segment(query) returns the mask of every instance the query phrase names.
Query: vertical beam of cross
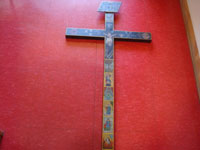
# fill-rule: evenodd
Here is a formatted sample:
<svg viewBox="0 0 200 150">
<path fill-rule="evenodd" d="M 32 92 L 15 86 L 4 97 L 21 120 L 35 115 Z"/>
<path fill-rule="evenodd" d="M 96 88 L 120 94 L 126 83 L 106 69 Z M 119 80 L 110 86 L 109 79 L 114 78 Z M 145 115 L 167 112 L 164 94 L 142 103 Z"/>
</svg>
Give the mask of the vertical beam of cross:
<svg viewBox="0 0 200 150">
<path fill-rule="evenodd" d="M 114 13 L 118 12 L 121 4 L 121 2 L 102 2 L 98 10 L 100 12 L 105 12 L 105 30 L 89 29 L 71 28 L 67 28 L 66 33 L 66 37 L 69 37 L 74 38 L 72 37 L 81 38 L 97 38 L 104 39 L 104 72 L 103 93 L 103 118 L 102 123 L 103 121 L 102 134 L 102 150 L 114 150 L 114 39 L 124 40 L 143 41 L 147 41 L 147 42 L 151 41 L 151 33 L 145 32 L 138 32 L 118 31 L 114 30 Z"/>
<path fill-rule="evenodd" d="M 103 128 L 102 135 L 102 149 L 114 149 L 114 37 L 113 33 L 114 29 L 114 13 L 105 13 L 105 32 L 104 47 L 105 45 L 104 52 L 104 77 L 103 104 L 103 125 L 102 130 Z"/>
</svg>

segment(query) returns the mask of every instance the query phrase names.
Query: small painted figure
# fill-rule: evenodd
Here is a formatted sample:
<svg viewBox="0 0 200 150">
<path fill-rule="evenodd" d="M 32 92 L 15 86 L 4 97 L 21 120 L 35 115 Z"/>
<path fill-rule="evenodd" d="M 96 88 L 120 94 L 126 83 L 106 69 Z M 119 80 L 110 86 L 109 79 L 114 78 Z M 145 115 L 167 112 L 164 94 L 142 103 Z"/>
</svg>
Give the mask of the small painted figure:
<svg viewBox="0 0 200 150">
<path fill-rule="evenodd" d="M 107 138 L 104 138 L 103 144 L 103 148 L 106 149 L 112 149 L 112 141 L 110 137 L 105 137 Z"/>
<path fill-rule="evenodd" d="M 111 81 L 112 83 L 111 76 L 110 74 L 106 74 L 106 86 L 111 86 Z"/>
<path fill-rule="evenodd" d="M 111 122 L 109 118 L 108 117 L 104 125 L 104 130 L 106 131 L 110 131 L 111 129 Z"/>
<path fill-rule="evenodd" d="M 112 34 L 110 33 L 107 34 L 106 43 L 108 46 L 112 46 L 113 42 Z M 110 28 L 110 24 L 108 24 L 108 28 Z"/>
<path fill-rule="evenodd" d="M 113 100 L 113 88 L 109 87 L 105 87 L 104 90 L 104 100 Z"/>
<path fill-rule="evenodd" d="M 113 51 L 114 46 L 113 48 L 114 42 L 114 38 L 112 37 L 116 35 L 115 34 L 107 33 L 105 35 L 105 58 L 108 59 L 113 59 L 113 55 L 114 49 Z M 106 23 L 108 24 L 105 26 L 107 26 L 107 30 L 112 30 L 112 25 L 110 23 Z"/>
<path fill-rule="evenodd" d="M 109 106 L 106 106 L 106 115 L 111 115 L 111 106 L 107 105 Z"/>
</svg>

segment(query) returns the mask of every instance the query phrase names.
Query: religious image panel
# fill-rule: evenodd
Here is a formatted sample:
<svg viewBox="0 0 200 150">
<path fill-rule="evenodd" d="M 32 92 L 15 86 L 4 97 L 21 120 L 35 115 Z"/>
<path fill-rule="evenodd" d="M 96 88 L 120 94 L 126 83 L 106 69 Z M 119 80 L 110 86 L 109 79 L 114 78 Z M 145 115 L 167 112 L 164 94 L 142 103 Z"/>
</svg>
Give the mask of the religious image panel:
<svg viewBox="0 0 200 150">
<path fill-rule="evenodd" d="M 103 134 L 103 144 L 102 142 L 103 146 L 103 149 L 113 149 L 114 147 L 114 139 L 113 134 Z"/>
<path fill-rule="evenodd" d="M 112 100 L 113 102 L 114 98 L 113 87 L 104 87 L 104 100 Z"/>
<path fill-rule="evenodd" d="M 104 101 L 104 105 L 103 103 L 104 107 L 104 111 L 103 109 L 104 115 L 105 116 L 113 116 L 113 101 Z"/>
<path fill-rule="evenodd" d="M 111 59 L 105 59 L 104 64 L 104 68 L 105 72 L 113 72 L 114 65 L 114 61 Z"/>
<path fill-rule="evenodd" d="M 113 87 L 114 83 L 113 84 L 114 80 L 113 77 L 113 73 L 111 73 L 105 72 L 104 75 L 104 86 L 109 87 Z"/>
<path fill-rule="evenodd" d="M 113 118 L 111 117 L 104 117 L 103 122 L 103 129 L 104 133 L 112 133 L 113 131 Z"/>
</svg>

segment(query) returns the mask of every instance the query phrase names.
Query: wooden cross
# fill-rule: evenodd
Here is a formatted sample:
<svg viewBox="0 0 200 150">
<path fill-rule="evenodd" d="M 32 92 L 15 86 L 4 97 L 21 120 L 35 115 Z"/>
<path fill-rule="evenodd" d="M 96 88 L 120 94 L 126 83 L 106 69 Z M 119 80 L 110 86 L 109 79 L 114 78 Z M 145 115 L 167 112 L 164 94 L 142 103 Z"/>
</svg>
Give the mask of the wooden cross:
<svg viewBox="0 0 200 150">
<path fill-rule="evenodd" d="M 105 30 L 89 29 L 71 28 L 67 28 L 66 31 L 66 37 L 88 38 L 99 38 L 104 39 L 105 46 L 104 53 L 104 68 L 103 99 L 103 114 L 102 141 L 102 150 L 114 150 L 114 39 L 141 41 L 151 41 L 151 33 L 143 32 L 134 32 L 120 31 L 114 30 L 114 13 L 118 12 L 121 4 L 121 2 L 102 2 L 98 10 L 100 12 L 105 12 Z"/>
</svg>

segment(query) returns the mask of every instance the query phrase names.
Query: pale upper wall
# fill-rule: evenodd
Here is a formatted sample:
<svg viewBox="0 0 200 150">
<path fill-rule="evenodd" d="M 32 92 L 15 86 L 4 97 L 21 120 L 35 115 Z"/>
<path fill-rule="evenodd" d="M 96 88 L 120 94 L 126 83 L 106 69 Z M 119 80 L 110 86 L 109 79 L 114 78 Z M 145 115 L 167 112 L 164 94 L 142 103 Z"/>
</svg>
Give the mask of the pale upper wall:
<svg viewBox="0 0 200 150">
<path fill-rule="evenodd" d="M 193 25 L 196 38 L 196 40 L 198 48 L 199 53 L 200 55 L 200 0 L 187 0 L 188 2 L 189 9 Z"/>
</svg>

